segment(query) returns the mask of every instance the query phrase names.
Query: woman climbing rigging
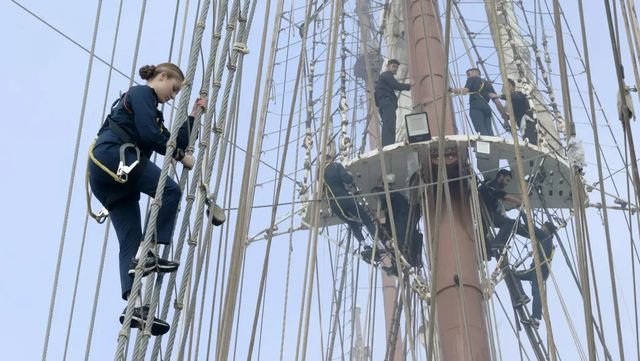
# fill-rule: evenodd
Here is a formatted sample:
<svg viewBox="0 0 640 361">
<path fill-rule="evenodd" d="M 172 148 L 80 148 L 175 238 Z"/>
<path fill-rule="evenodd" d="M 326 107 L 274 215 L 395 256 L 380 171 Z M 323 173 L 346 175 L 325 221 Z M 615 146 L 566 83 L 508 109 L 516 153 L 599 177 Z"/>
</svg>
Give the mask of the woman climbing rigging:
<svg viewBox="0 0 640 361">
<path fill-rule="evenodd" d="M 154 271 L 168 273 L 176 271 L 179 263 L 158 257 L 156 244 L 170 245 L 175 223 L 176 212 L 181 198 L 181 191 L 174 179 L 167 178 L 154 232 L 151 250 L 147 255 L 140 255 L 143 234 L 139 202 L 141 192 L 154 198 L 160 175 L 161 169 L 149 159 L 153 152 L 165 155 L 170 133 L 164 125 L 162 112 L 157 109 L 159 103 L 165 103 L 174 99 L 180 90 L 184 79 L 182 71 L 173 63 L 163 63 L 158 65 L 146 65 L 139 69 L 140 77 L 148 82 L 144 85 L 133 86 L 112 105 L 111 111 L 99 130 L 97 138 L 89 150 L 89 180 L 93 194 L 106 208 L 117 235 L 120 247 L 119 258 L 122 299 L 129 300 L 136 266 L 141 258 L 145 276 Z M 189 170 L 193 165 L 193 156 L 185 153 L 195 118 L 208 103 L 205 99 L 197 99 L 187 120 L 179 130 L 176 143 L 176 150 L 171 156 Z M 148 313 L 148 306 L 141 306 L 140 295 L 136 295 L 135 306 L 131 327 L 142 327 Z M 166 334 L 170 326 L 164 321 L 154 317 L 152 335 Z M 124 311 L 119 320 L 124 321 Z"/>
</svg>

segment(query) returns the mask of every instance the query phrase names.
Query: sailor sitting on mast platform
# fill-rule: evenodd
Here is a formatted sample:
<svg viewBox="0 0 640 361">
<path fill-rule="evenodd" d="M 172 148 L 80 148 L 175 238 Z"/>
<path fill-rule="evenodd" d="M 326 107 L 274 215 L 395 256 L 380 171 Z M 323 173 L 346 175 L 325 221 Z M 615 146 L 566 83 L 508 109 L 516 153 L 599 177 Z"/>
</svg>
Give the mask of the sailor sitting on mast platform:
<svg viewBox="0 0 640 361">
<path fill-rule="evenodd" d="M 486 208 L 488 220 L 492 223 L 493 227 L 500 228 L 494 240 L 490 243 L 489 248 L 490 253 L 497 257 L 508 240 L 511 233 L 516 225 L 516 220 L 510 218 L 503 214 L 503 201 L 509 202 L 517 206 L 521 205 L 522 201 L 519 195 L 513 194 L 509 194 L 503 190 L 510 182 L 513 178 L 511 170 L 501 169 L 497 173 L 495 179 L 486 180 L 479 186 L 478 190 Z M 517 234 L 527 238 L 529 235 L 524 225 L 518 222 L 516 229 Z"/>
<path fill-rule="evenodd" d="M 395 59 L 390 59 L 387 63 L 385 72 L 381 73 L 375 84 L 374 98 L 380 114 L 382 122 L 382 127 L 381 138 L 383 147 L 387 145 L 395 143 L 396 127 L 396 111 L 398 107 L 398 97 L 394 91 L 411 90 L 411 84 L 406 84 L 398 82 L 395 77 L 400 63 Z"/>
<path fill-rule="evenodd" d="M 326 166 L 324 174 L 325 193 L 333 213 L 348 224 L 353 234 L 362 246 L 364 243 L 365 237 L 362 232 L 362 225 L 364 225 L 370 234 L 375 234 L 376 227 L 368 212 L 356 199 L 353 193 L 346 188 L 353 185 L 353 176 L 345 169 L 343 165 L 335 161 L 335 157 L 329 151 L 326 155 Z"/>
<path fill-rule="evenodd" d="M 493 136 L 492 121 L 492 112 L 488 102 L 492 100 L 498 109 L 504 121 L 508 121 L 508 117 L 500 100 L 490 81 L 481 78 L 481 71 L 477 68 L 471 68 L 466 71 L 467 79 L 464 88 L 449 88 L 450 92 L 461 95 L 469 94 L 469 115 L 475 130 L 481 135 Z"/>
</svg>

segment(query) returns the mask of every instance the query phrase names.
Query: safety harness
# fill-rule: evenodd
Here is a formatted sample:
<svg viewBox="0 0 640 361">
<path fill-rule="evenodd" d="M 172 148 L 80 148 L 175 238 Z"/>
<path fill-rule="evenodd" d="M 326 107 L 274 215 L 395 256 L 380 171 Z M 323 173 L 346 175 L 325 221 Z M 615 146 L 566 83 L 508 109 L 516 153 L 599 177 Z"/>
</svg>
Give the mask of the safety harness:
<svg viewBox="0 0 640 361">
<path fill-rule="evenodd" d="M 108 114 L 106 121 L 109 129 L 118 136 L 123 143 L 120 147 L 119 152 L 120 161 L 119 159 L 118 169 L 114 172 L 94 157 L 93 151 L 98 138 L 96 137 L 90 145 L 88 154 L 89 160 L 110 176 L 116 183 L 123 184 L 128 181 L 128 176 L 140 162 L 140 151 L 132 138 L 111 118 L 111 114 Z M 104 208 L 96 214 L 93 213 L 91 205 L 91 193 L 89 187 L 89 178 L 90 174 L 89 167 L 89 163 L 87 162 L 85 181 L 86 198 L 89 215 L 99 223 L 103 223 L 108 216 L 109 212 Z M 123 107 L 128 113 L 133 114 L 133 111 L 127 107 L 126 102 L 127 92 L 112 104 L 111 108 L 112 112 L 117 105 L 122 101 Z M 136 160 L 127 166 L 126 161 L 125 153 L 128 148 L 133 148 L 136 153 Z"/>
</svg>

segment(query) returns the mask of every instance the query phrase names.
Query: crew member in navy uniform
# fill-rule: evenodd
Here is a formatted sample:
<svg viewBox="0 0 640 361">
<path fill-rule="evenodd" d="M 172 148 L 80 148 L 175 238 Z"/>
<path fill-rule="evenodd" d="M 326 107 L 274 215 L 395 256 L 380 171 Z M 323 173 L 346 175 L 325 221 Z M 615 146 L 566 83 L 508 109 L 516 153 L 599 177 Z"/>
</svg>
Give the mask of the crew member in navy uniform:
<svg viewBox="0 0 640 361">
<path fill-rule="evenodd" d="M 524 237 L 529 236 L 525 226 L 521 223 L 513 219 L 506 216 L 503 211 L 503 200 L 518 206 L 521 205 L 522 201 L 519 195 L 507 193 L 504 189 L 512 179 L 512 172 L 507 169 L 500 169 L 497 173 L 495 179 L 485 180 L 478 189 L 480 195 L 487 210 L 488 220 L 492 223 L 493 227 L 500 228 L 495 238 L 491 243 L 489 249 L 489 253 L 497 257 L 508 240 L 515 226 L 516 233 Z"/>
<path fill-rule="evenodd" d="M 376 226 L 367 212 L 362 205 L 358 203 L 352 192 L 347 189 L 353 182 L 353 176 L 345 169 L 343 165 L 336 161 L 332 155 L 326 154 L 326 166 L 324 174 L 325 189 L 326 195 L 333 213 L 348 224 L 353 234 L 362 246 L 365 240 L 365 237 L 362 231 L 363 224 L 371 234 L 375 234 Z"/>
<path fill-rule="evenodd" d="M 540 258 L 540 269 L 543 282 L 545 282 L 549 275 L 549 267 L 554 254 L 553 239 L 554 235 L 557 229 L 553 222 L 545 222 L 540 229 L 535 228 L 535 233 L 538 244 L 538 254 Z M 520 280 L 525 280 L 531 282 L 532 299 L 533 297 L 531 319 L 522 319 L 522 323 L 528 324 L 537 329 L 539 326 L 542 316 L 541 286 L 539 288 L 534 259 L 529 269 L 515 272 L 515 277 Z"/>
<path fill-rule="evenodd" d="M 451 88 L 450 91 L 455 94 L 469 94 L 469 115 L 475 130 L 481 135 L 494 136 L 492 125 L 492 112 L 488 101 L 493 101 L 501 114 L 504 121 L 508 121 L 508 117 L 496 92 L 489 81 L 481 78 L 480 70 L 476 68 L 466 70 L 467 80 L 463 88 Z"/>
<path fill-rule="evenodd" d="M 524 93 L 516 90 L 516 85 L 514 80 L 508 78 L 508 86 L 504 87 L 511 93 L 512 104 L 515 118 L 515 122 L 518 128 L 522 129 L 524 128 L 523 140 L 528 139 L 530 144 L 537 145 L 538 143 L 538 136 L 536 127 L 536 123 L 533 117 L 533 113 L 529 105 L 529 101 Z M 500 98 L 506 101 L 507 97 L 504 93 Z"/>
<path fill-rule="evenodd" d="M 387 63 L 386 70 L 379 77 L 375 84 L 375 89 L 374 93 L 375 103 L 378 108 L 382 123 L 382 130 L 381 134 L 382 142 L 382 146 L 384 146 L 395 143 L 396 125 L 396 111 L 398 107 L 398 97 L 394 91 L 405 91 L 410 90 L 411 85 L 398 82 L 395 77 L 400 63 L 395 59 L 390 59 Z"/>
<path fill-rule="evenodd" d="M 176 182 L 167 177 L 153 238 L 152 250 L 146 255 L 139 254 L 143 237 L 139 201 L 141 192 L 154 198 L 160 175 L 161 169 L 149 159 L 152 153 L 165 154 L 170 133 L 163 123 L 163 113 L 156 107 L 176 98 L 185 77 L 182 72 L 175 64 L 163 63 L 155 66 L 149 64 L 139 69 L 140 77 L 148 82 L 144 85 L 133 86 L 116 101 L 101 128 L 96 139 L 89 152 L 89 180 L 93 194 L 107 209 L 117 235 L 120 247 L 119 257 L 122 298 L 126 300 L 130 297 L 137 262 L 143 262 L 145 276 L 154 271 L 166 273 L 176 271 L 179 263 L 163 259 L 157 256 L 156 244 L 167 245 L 171 243 L 177 209 L 181 198 L 181 190 Z M 206 100 L 197 99 L 189 118 L 179 130 L 176 150 L 171 156 L 189 169 L 193 166 L 193 156 L 185 153 L 194 119 L 207 104 Z M 136 307 L 130 326 L 141 328 L 148 315 L 148 305 L 141 306 L 140 295 L 134 295 Z M 152 334 L 159 335 L 167 332 L 170 326 L 164 321 L 154 317 Z M 124 310 L 119 322 L 124 321 Z"/>
</svg>

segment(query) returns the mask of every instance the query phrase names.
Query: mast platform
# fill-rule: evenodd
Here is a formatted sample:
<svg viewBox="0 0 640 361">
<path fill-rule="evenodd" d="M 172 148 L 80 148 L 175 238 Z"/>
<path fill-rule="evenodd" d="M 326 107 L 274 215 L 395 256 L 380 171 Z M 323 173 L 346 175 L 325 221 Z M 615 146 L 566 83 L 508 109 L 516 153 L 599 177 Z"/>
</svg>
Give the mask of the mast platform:
<svg viewBox="0 0 640 361">
<path fill-rule="evenodd" d="M 536 190 L 530 190 L 530 200 L 533 208 L 542 208 L 543 204 L 548 208 L 572 208 L 572 198 L 570 176 L 571 168 L 566 159 L 555 152 L 521 141 L 519 145 L 523 161 L 526 181 L 530 184 L 532 180 L 541 188 L 544 200 L 541 200 Z M 517 171 L 513 140 L 502 137 L 473 135 L 450 135 L 445 137 L 446 141 L 445 148 L 449 152 L 457 148 L 460 159 L 467 159 L 460 150 L 468 147 L 475 165 L 475 171 L 485 179 L 492 179 L 500 168 L 509 168 L 514 174 L 514 178 L 520 176 Z M 384 147 L 383 151 L 388 174 L 394 174 L 394 181 L 389 189 L 401 191 L 407 196 L 407 189 L 411 187 L 409 183 L 411 175 L 428 165 L 433 153 L 437 158 L 438 140 L 436 136 L 432 140 L 410 144 L 398 143 Z M 355 183 L 371 209 L 375 210 L 378 195 L 373 191 L 375 187 L 382 187 L 382 174 L 378 150 L 373 150 L 346 162 L 345 168 L 352 173 Z M 344 223 L 342 220 L 332 214 L 327 199 L 322 199 L 320 211 L 319 228 Z M 518 182 L 513 181 L 504 189 L 509 193 L 521 193 Z M 311 226 L 310 209 L 305 209 L 302 225 L 305 229 Z"/>
</svg>

